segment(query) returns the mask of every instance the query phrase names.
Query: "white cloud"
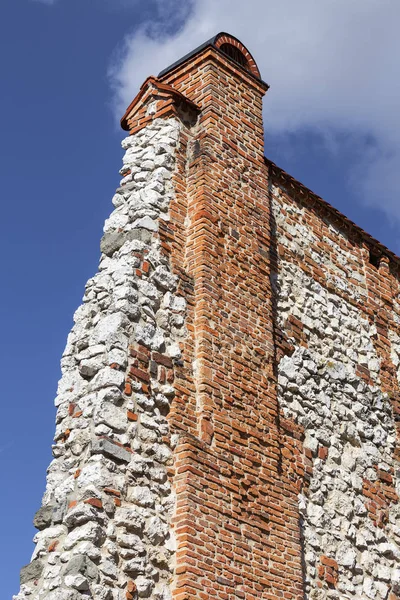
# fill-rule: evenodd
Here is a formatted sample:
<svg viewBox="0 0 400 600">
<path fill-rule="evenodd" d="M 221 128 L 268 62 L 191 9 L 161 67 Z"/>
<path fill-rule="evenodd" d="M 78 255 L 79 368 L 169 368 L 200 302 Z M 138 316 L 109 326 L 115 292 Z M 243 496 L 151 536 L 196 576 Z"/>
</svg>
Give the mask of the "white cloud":
<svg viewBox="0 0 400 600">
<path fill-rule="evenodd" d="M 224 30 L 236 35 L 252 52 L 260 68 L 263 78 L 272 85 L 265 101 L 265 129 L 277 133 L 294 133 L 304 128 L 319 132 L 327 138 L 335 139 L 344 133 L 363 139 L 368 135 L 373 141 L 373 151 L 366 153 L 364 144 L 358 143 L 360 155 L 355 161 L 362 186 L 362 196 L 366 203 L 380 208 L 400 221 L 400 204 L 398 197 L 400 186 L 400 120 L 398 114 L 400 103 L 400 79 L 398 75 L 400 4 L 398 0 L 244 0 L 195 0 L 192 11 L 181 30 L 173 36 L 165 36 L 165 24 L 186 3 L 182 0 L 169 0 L 168 9 L 157 26 L 143 28 L 126 38 L 119 56 L 114 62 L 110 75 L 115 94 L 115 110 L 120 117 L 148 74 L 154 74 L 219 31 Z"/>
</svg>

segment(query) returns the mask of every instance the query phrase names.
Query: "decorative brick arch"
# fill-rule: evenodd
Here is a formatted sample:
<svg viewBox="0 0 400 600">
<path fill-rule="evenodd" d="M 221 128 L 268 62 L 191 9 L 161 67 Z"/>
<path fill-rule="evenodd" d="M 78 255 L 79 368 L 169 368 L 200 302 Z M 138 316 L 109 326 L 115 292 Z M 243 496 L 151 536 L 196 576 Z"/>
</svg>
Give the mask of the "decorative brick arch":
<svg viewBox="0 0 400 600">
<path fill-rule="evenodd" d="M 250 53 L 247 49 L 238 39 L 231 35 L 226 33 L 222 32 L 216 38 L 214 42 L 214 46 L 224 52 L 224 51 L 221 47 L 226 44 L 231 46 L 241 53 L 246 61 L 246 65 L 239 63 L 242 66 L 256 77 L 261 79 L 261 75 L 256 63 Z"/>
</svg>

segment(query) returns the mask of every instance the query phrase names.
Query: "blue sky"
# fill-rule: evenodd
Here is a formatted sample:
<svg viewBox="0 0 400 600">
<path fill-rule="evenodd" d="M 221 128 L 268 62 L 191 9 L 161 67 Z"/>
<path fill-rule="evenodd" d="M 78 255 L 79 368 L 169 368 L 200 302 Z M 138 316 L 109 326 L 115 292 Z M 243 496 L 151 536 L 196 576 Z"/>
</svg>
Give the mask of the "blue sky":
<svg viewBox="0 0 400 600">
<path fill-rule="evenodd" d="M 1 144 L 0 182 L 2 195 L 3 230 L 0 239 L 2 261 L 1 328 L 2 335 L 1 354 L 3 405 L 0 442 L 0 466 L 3 476 L 0 503 L 3 524 L 2 547 L 2 597 L 9 598 L 17 592 L 19 568 L 30 560 L 34 530 L 31 522 L 44 490 L 46 469 L 50 461 L 55 412 L 53 401 L 60 373 L 59 362 L 72 321 L 72 315 L 80 303 L 86 280 L 96 272 L 103 221 L 112 210 L 111 199 L 119 180 L 122 135 L 117 122 L 141 81 L 223 28 L 238 36 L 253 52 L 271 89 L 265 101 L 267 155 L 399 254 L 399 126 L 397 119 L 399 92 L 393 55 L 397 38 L 391 23 L 398 23 L 398 0 L 326 1 L 324 11 L 320 11 L 321 0 L 267 2 L 260 0 L 241 1 L 229 0 L 196 0 L 184 4 L 175 0 L 144 2 L 129 0 L 61 0 L 50 2 L 27 0 L 2 0 L 0 11 L 0 62 L 2 82 L 0 98 Z M 381 25 L 384 19 L 387 35 L 375 42 L 375 28 Z"/>
</svg>

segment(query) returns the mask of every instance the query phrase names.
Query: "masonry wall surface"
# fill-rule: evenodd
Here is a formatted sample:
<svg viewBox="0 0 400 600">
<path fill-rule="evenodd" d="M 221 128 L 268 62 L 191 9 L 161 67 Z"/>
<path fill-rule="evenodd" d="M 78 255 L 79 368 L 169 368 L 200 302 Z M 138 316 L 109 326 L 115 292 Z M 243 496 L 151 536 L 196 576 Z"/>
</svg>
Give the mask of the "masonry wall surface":
<svg viewBox="0 0 400 600">
<path fill-rule="evenodd" d="M 278 399 L 284 414 L 304 430 L 303 447 L 308 467 L 299 499 L 299 507 L 302 523 L 307 598 L 398 598 L 400 590 L 399 584 L 400 532 L 399 528 L 398 431 L 397 426 L 399 381 L 398 310 L 399 279 L 396 266 L 383 256 L 379 264 L 371 264 L 369 256 L 377 250 L 368 246 L 359 231 L 351 229 L 334 217 L 327 207 L 290 189 L 290 185 L 271 168 L 270 178 L 276 249 L 276 259 L 272 274 L 277 301 L 277 330 L 282 346 L 278 369 Z"/>
<path fill-rule="evenodd" d="M 48 470 L 47 485 L 42 507 L 35 516 L 35 524 L 40 531 L 35 538 L 36 546 L 31 563 L 21 571 L 21 590 L 16 599 L 77 600 L 83 598 L 103 600 L 124 600 L 138 597 L 168 599 L 174 564 L 175 540 L 171 527 L 174 496 L 168 477 L 172 464 L 173 441 L 166 417 L 173 394 L 173 364 L 181 355 L 179 343 L 184 335 L 185 299 L 175 294 L 178 279 L 172 274 L 159 234 L 163 221 L 168 218 L 169 203 L 173 194 L 172 176 L 181 125 L 175 120 L 154 119 L 148 127 L 122 142 L 125 149 L 122 184 L 113 199 L 115 209 L 105 223 L 99 271 L 87 284 L 82 306 L 75 313 L 73 327 L 61 362 L 63 374 L 56 399 L 57 423 L 53 449 L 54 459 Z"/>
<path fill-rule="evenodd" d="M 194 152 L 189 163 L 187 180 L 188 224 L 186 255 L 187 272 L 194 277 L 193 336 L 195 347 L 184 354 L 189 360 L 188 379 L 193 381 L 193 388 L 183 387 L 187 405 L 192 406 L 195 417 L 191 431 L 193 438 L 186 438 L 185 468 L 189 472 L 185 482 L 186 502 L 180 515 L 185 524 L 185 539 L 177 534 L 180 570 L 177 585 L 187 597 L 205 598 L 214 597 L 272 598 L 285 593 L 296 599 L 302 595 L 301 547 L 297 505 L 297 489 L 290 478 L 290 468 L 282 448 L 296 443 L 279 429 L 274 358 L 273 304 L 269 278 L 270 212 L 267 180 L 263 154 L 262 96 L 266 89 L 219 56 L 211 53 L 162 78 L 188 96 L 202 108 L 192 139 Z"/>
<path fill-rule="evenodd" d="M 115 209 L 105 224 L 99 271 L 88 284 L 62 359 L 62 375 L 57 396 L 57 428 L 43 505 L 34 519 L 39 530 L 32 562 L 21 573 L 21 590 L 15 600 L 107 600 L 276 599 L 374 598 L 394 600 L 400 596 L 397 421 L 400 368 L 400 289 L 397 263 L 383 254 L 378 268 L 369 262 L 371 248 L 362 232 L 263 158 L 262 98 L 267 85 L 211 46 L 159 77 L 147 79 L 123 120 L 130 134 L 124 141 L 123 178 L 113 201 Z"/>
</svg>

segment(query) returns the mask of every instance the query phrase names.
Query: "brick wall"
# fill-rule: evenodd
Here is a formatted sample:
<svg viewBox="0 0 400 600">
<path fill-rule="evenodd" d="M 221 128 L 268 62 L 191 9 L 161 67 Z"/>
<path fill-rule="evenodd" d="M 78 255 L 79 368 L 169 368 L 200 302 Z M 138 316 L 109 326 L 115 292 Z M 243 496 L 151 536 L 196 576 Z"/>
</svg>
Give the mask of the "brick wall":
<svg viewBox="0 0 400 600">
<path fill-rule="evenodd" d="M 274 357 L 273 303 L 269 278 L 270 220 L 268 185 L 263 153 L 262 97 L 266 87 L 210 48 L 205 53 L 163 77 L 163 81 L 189 97 L 200 109 L 199 119 L 188 135 L 185 179 L 179 182 L 182 218 L 170 224 L 173 231 L 171 260 L 193 283 L 188 321 L 189 335 L 186 342 L 184 368 L 177 370 L 178 394 L 169 422 L 182 436 L 176 451 L 175 480 L 179 498 L 174 522 L 178 545 L 175 598 L 251 598 L 302 597 L 301 549 L 297 505 L 297 476 L 292 457 L 298 454 L 297 432 L 281 426 L 277 402 Z M 174 246 L 175 235 L 180 242 Z"/>
<path fill-rule="evenodd" d="M 398 269 L 396 260 L 359 229 L 269 163 L 263 163 L 262 87 L 214 50 L 210 49 L 163 76 L 162 80 L 187 96 L 200 108 L 199 119 L 188 135 L 186 177 L 182 179 L 182 206 L 186 206 L 186 217 L 178 227 L 185 249 L 177 263 L 193 281 L 189 335 L 184 353 L 186 372 L 178 373 L 183 401 L 170 416 L 173 427 L 182 432 L 182 454 L 177 453 L 178 482 L 183 495 L 175 517 L 179 562 L 175 592 L 178 597 L 304 598 L 347 597 L 384 597 L 397 594 L 397 493 L 393 476 L 397 451 L 393 412 L 397 414 L 399 349 L 398 320 Z M 289 273 L 289 287 L 311 288 L 308 311 L 288 309 L 280 292 Z M 344 401 L 322 409 L 302 400 L 315 387 L 327 390 L 327 397 L 344 394 Z M 304 387 L 287 399 L 296 384 L 287 379 L 285 359 L 294 356 L 294 377 L 304 377 Z M 328 488 L 322 507 L 323 518 L 331 511 L 330 519 L 316 521 L 312 512 L 318 505 L 319 485 Z M 337 439 L 329 440 L 335 420 L 348 422 Z M 322 357 L 326 364 L 304 375 L 303 367 Z M 318 325 L 316 305 L 324 296 L 328 294 Z M 349 540 L 342 531 L 354 527 L 359 539 Z M 354 413 L 345 405 L 360 402 L 365 409 Z M 345 379 L 338 383 L 336 370 L 344 366 Z M 319 538 L 316 549 L 309 540 L 317 530 Z M 349 433 L 354 425 L 362 431 L 352 439 Z M 309 421 L 321 419 L 320 429 L 310 427 Z M 348 506 L 349 515 L 341 515 L 341 503 Z M 345 390 L 350 381 L 356 390 L 353 394 Z M 369 553 L 364 545 L 375 544 L 375 550 Z M 349 476 L 355 480 L 344 492 Z M 336 345 L 345 347 L 342 353 L 336 351 Z M 317 371 L 327 366 L 328 374 Z"/>
<path fill-rule="evenodd" d="M 78 600 L 88 597 L 105 600 L 265 599 L 400 598 L 400 529 L 397 480 L 400 360 L 400 307 L 399 260 L 355 225 L 264 158 L 262 100 L 267 89 L 250 54 L 237 40 L 223 33 L 157 78 L 148 78 L 121 121 L 128 134 L 120 188 L 113 200 L 116 209 L 106 223 L 99 273 L 90 281 L 63 359 L 64 376 L 60 383 L 55 453 L 42 508 L 35 519 L 40 529 L 33 561 L 23 572 L 19 600 Z M 221 51 L 227 42 L 243 54 L 243 67 Z M 81 547 L 86 552 L 84 560 L 75 558 Z"/>
</svg>

